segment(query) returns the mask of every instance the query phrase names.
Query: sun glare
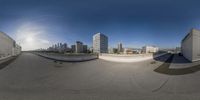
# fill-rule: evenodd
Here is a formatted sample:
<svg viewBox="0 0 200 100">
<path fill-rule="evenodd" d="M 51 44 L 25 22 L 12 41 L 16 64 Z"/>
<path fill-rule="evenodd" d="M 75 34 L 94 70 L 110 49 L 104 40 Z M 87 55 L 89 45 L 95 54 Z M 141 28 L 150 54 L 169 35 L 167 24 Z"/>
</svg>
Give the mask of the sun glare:
<svg viewBox="0 0 200 100">
<path fill-rule="evenodd" d="M 33 42 L 33 38 L 31 37 L 27 37 L 26 40 L 28 42 Z"/>
</svg>

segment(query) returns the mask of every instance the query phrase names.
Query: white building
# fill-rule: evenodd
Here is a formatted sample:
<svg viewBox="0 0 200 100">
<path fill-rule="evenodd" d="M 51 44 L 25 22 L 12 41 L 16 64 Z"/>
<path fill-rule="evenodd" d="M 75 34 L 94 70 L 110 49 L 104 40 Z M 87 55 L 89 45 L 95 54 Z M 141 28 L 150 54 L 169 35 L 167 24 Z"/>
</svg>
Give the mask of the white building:
<svg viewBox="0 0 200 100">
<path fill-rule="evenodd" d="M 103 34 L 99 33 L 98 33 L 94 35 L 93 38 L 93 52 L 96 53 L 108 53 L 108 37 Z"/>
<path fill-rule="evenodd" d="M 0 32 L 0 58 L 5 57 L 13 56 L 17 55 L 21 53 L 21 47 L 18 45 L 16 43 L 13 39 L 4 33 L 2 32 Z"/>
<path fill-rule="evenodd" d="M 191 61 L 191 62 L 200 60 L 200 30 L 195 29 L 191 29 L 191 30 L 184 38 L 181 43 L 181 51 L 184 57 Z"/>
<path fill-rule="evenodd" d="M 142 47 L 142 52 L 145 53 L 154 53 L 158 52 L 159 48 L 154 46 L 146 46 Z"/>
<path fill-rule="evenodd" d="M 124 54 L 133 54 L 133 48 L 124 48 Z"/>
</svg>

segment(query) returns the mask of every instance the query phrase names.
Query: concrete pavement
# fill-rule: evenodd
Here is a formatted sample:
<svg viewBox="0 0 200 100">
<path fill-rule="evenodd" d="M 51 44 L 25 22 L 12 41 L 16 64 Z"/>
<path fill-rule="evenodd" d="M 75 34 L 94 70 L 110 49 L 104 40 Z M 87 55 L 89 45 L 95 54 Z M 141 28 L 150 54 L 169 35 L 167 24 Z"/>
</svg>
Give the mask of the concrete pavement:
<svg viewBox="0 0 200 100">
<path fill-rule="evenodd" d="M 200 72 L 184 75 L 175 75 L 177 76 L 161 74 L 154 71 L 152 71 L 164 63 L 160 61 L 155 61 L 155 64 L 153 59 L 142 62 L 128 63 L 124 63 L 110 62 L 98 59 L 86 62 L 73 63 L 65 62 L 61 63 L 63 64 L 55 63 L 54 61 L 29 53 L 23 53 L 14 61 L 8 65 L 4 68 L 0 70 L 0 100 L 200 100 L 200 86 L 199 88 L 200 81 Z"/>
</svg>

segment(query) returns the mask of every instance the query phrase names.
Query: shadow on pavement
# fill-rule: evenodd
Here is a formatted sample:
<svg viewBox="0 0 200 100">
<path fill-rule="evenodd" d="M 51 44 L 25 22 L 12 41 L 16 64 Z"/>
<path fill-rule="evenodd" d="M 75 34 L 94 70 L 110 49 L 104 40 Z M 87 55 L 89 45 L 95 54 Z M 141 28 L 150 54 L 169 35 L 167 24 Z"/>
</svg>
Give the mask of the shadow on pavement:
<svg viewBox="0 0 200 100">
<path fill-rule="evenodd" d="M 155 56 L 158 54 L 153 54 L 153 59 L 156 61 L 165 62 L 165 63 L 169 62 L 167 59 L 173 54 L 168 53 L 167 54 L 157 57 Z M 171 63 L 172 62 L 170 62 L 170 63 Z"/>
<path fill-rule="evenodd" d="M 192 63 L 183 56 L 176 54 L 174 54 L 174 58 L 172 62 L 170 63 L 177 64 L 181 64 Z"/>
<path fill-rule="evenodd" d="M 186 68 L 178 69 L 171 69 L 169 68 L 171 63 L 173 62 L 174 57 L 178 56 L 177 55 L 171 54 L 170 56 L 164 63 L 154 70 L 154 71 L 162 74 L 173 75 L 179 75 L 190 74 L 195 72 L 200 71 L 200 65 L 197 65 Z M 187 63 L 187 60 L 186 61 Z"/>
<path fill-rule="evenodd" d="M 14 61 L 17 57 L 13 57 L 6 59 L 1 62 L 3 63 L 0 63 L 0 70 L 1 70 L 7 66 Z"/>
<path fill-rule="evenodd" d="M 192 63 L 183 56 L 176 54 L 172 54 L 174 55 L 174 59 L 173 57 L 174 60 L 170 61 L 170 63 L 177 64 Z M 169 61 L 165 59 L 169 58 L 170 55 L 173 55 L 169 53 L 168 54 L 158 57 L 155 56 L 158 54 L 154 54 L 153 57 L 154 60 L 162 62 L 166 62 L 165 63 Z"/>
</svg>

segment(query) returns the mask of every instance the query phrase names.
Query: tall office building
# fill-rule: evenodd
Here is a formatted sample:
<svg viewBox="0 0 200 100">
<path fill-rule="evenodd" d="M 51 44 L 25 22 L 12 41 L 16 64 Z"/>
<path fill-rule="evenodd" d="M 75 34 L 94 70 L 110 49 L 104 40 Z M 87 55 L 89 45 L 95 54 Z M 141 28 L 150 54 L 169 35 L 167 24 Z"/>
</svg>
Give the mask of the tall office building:
<svg viewBox="0 0 200 100">
<path fill-rule="evenodd" d="M 76 46 L 75 44 L 76 48 L 75 46 L 76 49 L 76 53 L 83 53 L 83 43 L 79 41 L 76 41 Z"/>
<path fill-rule="evenodd" d="M 118 46 L 118 50 L 119 54 L 121 52 L 123 52 L 123 50 L 122 43 L 119 43 Z"/>
<path fill-rule="evenodd" d="M 108 37 L 103 34 L 99 33 L 98 33 L 94 35 L 93 38 L 93 52 L 96 53 L 108 53 Z"/>
<path fill-rule="evenodd" d="M 80 41 L 76 41 L 75 45 L 71 45 L 71 52 L 74 53 L 87 53 L 88 49 L 87 50 L 87 45 L 85 45 Z"/>
</svg>

